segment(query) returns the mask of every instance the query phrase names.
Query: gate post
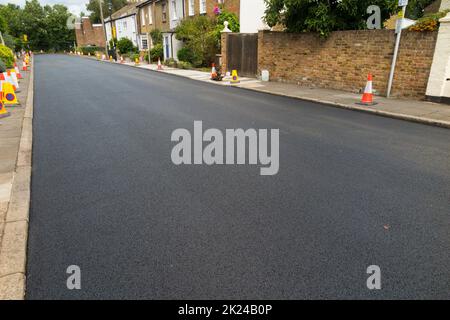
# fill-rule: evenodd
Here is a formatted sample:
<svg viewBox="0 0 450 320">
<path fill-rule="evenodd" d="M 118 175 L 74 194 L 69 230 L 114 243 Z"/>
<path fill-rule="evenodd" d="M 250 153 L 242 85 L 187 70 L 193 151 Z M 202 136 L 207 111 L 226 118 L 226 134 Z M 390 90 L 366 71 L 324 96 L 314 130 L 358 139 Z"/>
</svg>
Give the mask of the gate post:
<svg viewBox="0 0 450 320">
<path fill-rule="evenodd" d="M 227 71 L 228 65 L 228 58 L 227 54 L 228 44 L 228 39 L 229 39 L 228 35 L 231 31 L 228 27 L 228 23 L 226 20 L 224 23 L 224 28 L 221 32 L 221 60 L 222 64 L 221 65 L 221 69 L 222 73 L 226 73 L 228 70 Z"/>
<path fill-rule="evenodd" d="M 440 25 L 432 64 L 430 72 L 426 95 L 427 100 L 437 102 L 450 103 L 450 13 L 448 13 L 444 18 L 440 19 Z"/>
</svg>

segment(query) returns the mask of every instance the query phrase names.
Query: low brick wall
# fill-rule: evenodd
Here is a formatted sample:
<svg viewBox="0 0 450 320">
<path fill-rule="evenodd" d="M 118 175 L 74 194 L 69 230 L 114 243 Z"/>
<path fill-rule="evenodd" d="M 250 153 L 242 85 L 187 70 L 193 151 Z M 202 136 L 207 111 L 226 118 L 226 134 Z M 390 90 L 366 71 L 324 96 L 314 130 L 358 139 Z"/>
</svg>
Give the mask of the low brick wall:
<svg viewBox="0 0 450 320">
<path fill-rule="evenodd" d="M 324 39 L 315 34 L 309 33 L 296 34 L 280 32 L 259 31 L 258 44 L 258 71 L 266 69 L 270 71 L 271 80 L 288 82 L 306 86 L 337 89 L 354 92 L 358 92 L 364 86 L 369 72 L 374 75 L 374 88 L 378 94 L 386 95 L 388 79 L 395 43 L 395 35 L 393 30 L 360 30 L 356 31 L 341 31 L 333 32 L 328 38 Z M 404 31 L 402 36 L 392 92 L 393 96 L 413 98 L 424 98 L 436 43 L 437 32 L 422 32 Z"/>
</svg>

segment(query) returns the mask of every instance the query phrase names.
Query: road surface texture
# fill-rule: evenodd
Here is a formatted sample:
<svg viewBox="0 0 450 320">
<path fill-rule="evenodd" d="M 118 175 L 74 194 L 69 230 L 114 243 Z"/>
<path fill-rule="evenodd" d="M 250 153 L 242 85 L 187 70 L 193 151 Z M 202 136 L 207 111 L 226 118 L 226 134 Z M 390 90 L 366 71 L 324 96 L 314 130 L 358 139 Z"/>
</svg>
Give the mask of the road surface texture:
<svg viewBox="0 0 450 320">
<path fill-rule="evenodd" d="M 112 298 L 179 299 L 317 299 L 346 298 L 369 299 L 394 298 L 450 298 L 450 130 L 402 121 L 229 87 L 217 86 L 169 75 L 63 55 L 42 55 L 35 58 L 35 102 L 32 195 L 28 256 L 27 299 L 104 299 Z M 193 120 L 202 120 L 204 128 L 257 128 L 280 129 L 280 170 L 277 176 L 260 176 L 258 166 L 240 165 L 206 166 L 175 166 L 171 160 L 171 132 L 179 127 L 193 131 Z M 81 268 L 81 290 L 68 290 L 66 268 L 74 264 Z M 370 264 L 381 267 L 382 290 L 369 290 L 366 284 Z"/>
</svg>

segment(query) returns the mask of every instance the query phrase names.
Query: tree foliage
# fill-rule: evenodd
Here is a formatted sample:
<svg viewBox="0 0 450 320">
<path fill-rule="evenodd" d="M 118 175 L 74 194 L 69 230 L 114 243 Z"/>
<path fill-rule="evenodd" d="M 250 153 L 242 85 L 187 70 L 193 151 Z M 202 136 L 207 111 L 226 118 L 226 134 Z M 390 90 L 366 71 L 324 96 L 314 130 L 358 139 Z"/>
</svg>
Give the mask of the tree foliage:
<svg viewBox="0 0 450 320">
<path fill-rule="evenodd" d="M 424 16 L 424 9 L 429 5 L 435 1 L 436 0 L 409 0 L 408 6 L 407 8 L 406 17 L 410 18 L 411 19 L 418 19 Z"/>
<path fill-rule="evenodd" d="M 14 61 L 14 57 L 13 53 L 10 48 L 9 48 L 4 45 L 0 44 L 0 58 L 6 66 L 7 68 L 11 68 L 13 65 Z"/>
<path fill-rule="evenodd" d="M 190 19 L 184 19 L 176 28 L 176 38 L 184 42 L 186 47 L 192 51 L 193 55 L 199 59 L 195 64 L 197 66 L 203 65 L 205 66 L 214 61 L 215 55 L 218 51 L 218 45 L 216 29 L 217 24 L 215 19 L 212 19 L 206 16 L 196 16 Z"/>
<path fill-rule="evenodd" d="M 388 18 L 397 10 L 398 1 L 394 0 L 265 0 L 267 7 L 265 14 L 265 20 L 270 27 L 280 24 L 285 26 L 287 32 L 317 32 L 324 36 L 328 35 L 331 31 L 340 30 L 354 30 L 366 28 L 366 21 L 370 14 L 367 13 L 367 8 L 371 5 L 378 5 L 381 10 L 382 21 Z"/>
<path fill-rule="evenodd" d="M 104 17 L 105 19 L 114 12 L 120 9 L 126 5 L 127 4 L 127 0 L 106 0 L 108 1 L 103 0 L 102 2 L 102 6 Z M 86 7 L 91 13 L 90 16 L 90 20 L 94 23 L 100 23 L 101 21 L 100 11 L 99 0 L 90 0 Z M 112 3 L 112 6 L 109 5 Z"/>
<path fill-rule="evenodd" d="M 135 52 L 136 50 L 136 49 L 133 44 L 133 43 L 130 39 L 126 38 L 121 38 L 117 43 L 117 47 L 120 53 L 122 54 L 126 53 Z"/>
<path fill-rule="evenodd" d="M 67 8 L 63 5 L 56 4 L 52 6 L 48 5 L 42 7 L 38 0 L 28 0 L 23 8 L 13 4 L 0 5 L 0 16 L 6 20 L 7 28 L 9 36 L 8 39 L 9 46 L 15 46 L 16 51 L 23 48 L 34 50 L 49 50 L 56 51 L 68 49 L 72 46 L 75 39 L 75 31 L 68 28 L 67 23 L 71 15 Z M 24 38 L 25 34 L 27 37 L 26 42 Z"/>
</svg>

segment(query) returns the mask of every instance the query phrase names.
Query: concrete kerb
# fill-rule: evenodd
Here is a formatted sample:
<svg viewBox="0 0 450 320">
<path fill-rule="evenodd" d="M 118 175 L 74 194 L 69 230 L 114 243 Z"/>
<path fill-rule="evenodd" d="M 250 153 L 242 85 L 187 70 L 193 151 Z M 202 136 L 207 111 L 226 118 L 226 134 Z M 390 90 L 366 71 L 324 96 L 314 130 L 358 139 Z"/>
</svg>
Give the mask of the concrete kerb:
<svg viewBox="0 0 450 320">
<path fill-rule="evenodd" d="M 22 130 L 12 188 L 11 195 L 5 221 L 3 237 L 0 250 L 0 300 L 21 300 L 25 298 L 26 266 L 26 252 L 27 246 L 31 179 L 32 131 L 33 109 L 34 85 L 34 61 L 32 61 L 24 116 L 22 124 Z"/>
<path fill-rule="evenodd" d="M 450 122 L 436 120 L 415 116 L 373 109 L 364 108 L 357 105 L 353 105 L 338 103 L 337 102 L 307 97 L 303 97 L 270 91 L 258 88 L 249 88 L 236 85 L 230 85 L 230 87 L 259 92 L 278 96 L 282 96 L 304 101 L 314 102 L 323 104 L 334 107 L 361 112 L 370 113 L 374 115 L 396 119 L 401 120 L 446 128 L 450 128 Z M 160 71 L 144 68 L 140 68 L 139 66 L 124 64 L 101 60 L 97 60 L 101 62 L 110 63 L 136 68 L 153 72 L 162 72 Z M 164 73 L 170 75 L 189 79 L 197 81 L 202 81 L 182 74 L 166 73 L 162 71 Z M 213 81 L 209 82 L 214 85 L 221 85 Z"/>
<path fill-rule="evenodd" d="M 234 87 L 238 88 L 251 91 L 256 91 L 267 94 L 286 97 L 304 101 L 313 102 L 324 104 L 329 106 L 361 112 L 368 113 L 379 116 L 397 119 L 412 122 L 435 126 L 446 128 L 450 128 L 450 122 L 428 119 L 420 117 L 397 113 L 391 113 L 391 112 L 373 109 L 369 109 L 355 105 L 342 104 L 342 103 L 307 97 L 300 97 L 293 95 L 289 95 L 287 94 L 274 92 L 257 88 L 249 88 L 236 86 Z"/>
</svg>

